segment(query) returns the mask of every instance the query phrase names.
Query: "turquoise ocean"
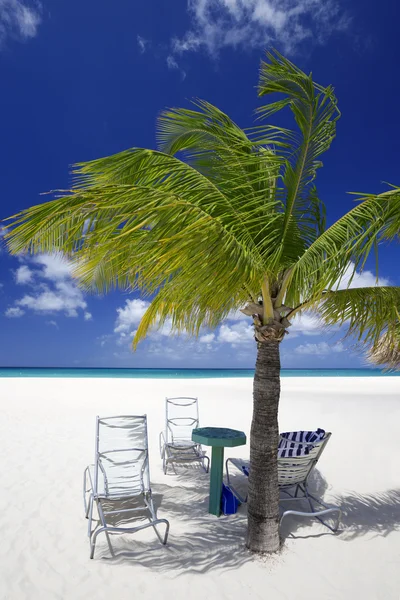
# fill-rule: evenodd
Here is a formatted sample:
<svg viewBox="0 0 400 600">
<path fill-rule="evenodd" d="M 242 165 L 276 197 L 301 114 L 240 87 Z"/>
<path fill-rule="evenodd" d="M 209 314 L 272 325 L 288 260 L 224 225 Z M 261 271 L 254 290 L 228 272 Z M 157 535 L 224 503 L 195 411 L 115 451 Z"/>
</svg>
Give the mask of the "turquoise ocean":
<svg viewBox="0 0 400 600">
<path fill-rule="evenodd" d="M 71 378 L 128 378 L 163 379 L 234 378 L 253 377 L 254 369 L 152 369 L 116 368 L 6 368 L 0 368 L 0 378 L 20 377 Z M 368 369 L 283 369 L 281 373 L 283 377 L 385 377 L 400 376 L 400 372 L 386 372 L 379 369 L 366 368 Z"/>
</svg>

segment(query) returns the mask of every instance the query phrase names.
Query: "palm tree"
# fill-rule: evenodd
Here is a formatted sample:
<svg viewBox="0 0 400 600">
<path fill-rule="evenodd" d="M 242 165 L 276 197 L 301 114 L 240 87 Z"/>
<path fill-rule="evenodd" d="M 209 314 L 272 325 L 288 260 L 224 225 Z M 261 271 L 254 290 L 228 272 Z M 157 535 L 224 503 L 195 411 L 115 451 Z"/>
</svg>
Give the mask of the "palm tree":
<svg viewBox="0 0 400 600">
<path fill-rule="evenodd" d="M 361 270 L 369 254 L 381 238 L 391 239 L 396 236 L 400 206 L 400 191 L 396 187 L 379 196 L 365 195 L 348 213 L 326 230 L 325 209 L 314 184 L 321 157 L 333 141 L 339 113 L 333 87 L 323 87 L 275 51 L 261 66 L 259 97 L 279 93 L 281 98 L 259 108 L 257 125 L 244 131 L 216 107 L 202 100 L 195 101 L 193 109 L 174 109 L 163 112 L 158 121 L 158 150 L 134 148 L 102 159 L 76 165 L 74 187 L 49 202 L 27 209 L 12 218 L 8 241 L 11 253 L 62 251 L 76 260 L 76 274 L 83 286 L 104 292 L 114 286 L 152 296 L 152 301 L 137 330 L 134 345 L 144 338 L 149 329 L 171 318 L 174 330 L 196 336 L 203 327 L 215 328 L 231 311 L 241 310 L 253 320 L 257 354 L 254 382 L 254 410 L 251 428 L 247 547 L 256 552 L 274 552 L 279 548 L 277 462 L 278 430 L 278 409 L 280 393 L 280 345 L 294 316 L 305 310 L 316 309 L 327 324 L 347 323 L 347 331 L 374 346 L 384 330 L 390 338 L 400 305 L 400 287 L 338 289 L 338 283 L 350 267 Z M 290 108 L 297 128 L 292 130 L 270 124 L 272 114 Z"/>
</svg>

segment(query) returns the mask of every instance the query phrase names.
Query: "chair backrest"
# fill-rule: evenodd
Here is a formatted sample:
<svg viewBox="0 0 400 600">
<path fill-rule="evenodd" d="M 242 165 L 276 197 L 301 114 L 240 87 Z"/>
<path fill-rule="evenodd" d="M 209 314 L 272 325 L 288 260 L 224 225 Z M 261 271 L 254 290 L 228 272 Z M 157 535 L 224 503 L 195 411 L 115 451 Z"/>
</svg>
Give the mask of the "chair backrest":
<svg viewBox="0 0 400 600">
<path fill-rule="evenodd" d="M 148 453 L 147 416 L 122 415 L 102 418 L 96 417 L 95 467 L 94 476 L 94 494 L 103 495 L 110 498 L 122 498 L 145 492 L 150 489 L 150 481 Z"/>
<path fill-rule="evenodd" d="M 166 416 L 165 437 L 167 441 L 172 443 L 187 442 L 191 441 L 192 429 L 199 427 L 199 420 L 198 399 L 193 397 L 166 397 Z"/>
<path fill-rule="evenodd" d="M 323 438 L 324 439 L 312 443 L 313 447 L 306 456 L 278 458 L 278 483 L 280 487 L 289 486 L 306 482 L 312 470 L 317 463 L 326 445 L 330 438 L 331 433 L 327 432 Z"/>
</svg>

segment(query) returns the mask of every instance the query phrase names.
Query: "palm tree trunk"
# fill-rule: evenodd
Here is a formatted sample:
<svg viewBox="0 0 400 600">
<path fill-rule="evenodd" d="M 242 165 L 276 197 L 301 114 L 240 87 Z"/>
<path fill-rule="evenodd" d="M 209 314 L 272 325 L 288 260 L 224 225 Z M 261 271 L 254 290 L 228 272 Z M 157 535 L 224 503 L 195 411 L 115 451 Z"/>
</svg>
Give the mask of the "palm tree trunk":
<svg viewBox="0 0 400 600">
<path fill-rule="evenodd" d="M 277 460 L 277 449 L 279 440 L 278 417 L 278 409 L 280 394 L 280 364 L 279 343 L 274 341 L 258 343 L 258 349 L 253 390 L 253 415 L 250 438 L 250 466 L 248 500 L 248 529 L 246 546 L 251 550 L 257 552 L 274 552 L 278 550 L 280 545 L 279 534 L 279 498 Z"/>
</svg>

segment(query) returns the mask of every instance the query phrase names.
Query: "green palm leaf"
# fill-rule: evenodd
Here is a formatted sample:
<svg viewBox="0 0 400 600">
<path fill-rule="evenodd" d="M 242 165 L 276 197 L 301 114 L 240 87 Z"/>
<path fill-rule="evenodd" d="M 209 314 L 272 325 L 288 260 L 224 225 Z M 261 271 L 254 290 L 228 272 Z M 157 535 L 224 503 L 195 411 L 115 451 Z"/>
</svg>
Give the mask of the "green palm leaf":
<svg viewBox="0 0 400 600">
<path fill-rule="evenodd" d="M 355 288 L 340 290 L 325 294 L 319 312 L 326 325 L 347 324 L 347 336 L 353 336 L 359 343 L 367 339 L 369 344 L 375 346 L 384 331 L 389 339 L 398 332 L 398 326 L 400 310 L 400 287 L 382 286 L 378 287 Z"/>
<path fill-rule="evenodd" d="M 311 244 L 293 267 L 290 282 L 287 301 L 294 306 L 309 299 L 318 303 L 324 292 L 335 289 L 342 278 L 349 268 L 349 264 L 353 263 L 354 273 L 357 269 L 362 270 L 371 251 L 376 251 L 378 244 L 385 240 L 390 241 L 398 236 L 400 225 L 400 188 L 394 188 L 380 195 L 365 195 L 359 199 L 359 203 L 323 233 Z"/>
<path fill-rule="evenodd" d="M 318 157 L 329 149 L 336 132 L 336 123 L 340 116 L 332 86 L 322 87 L 314 82 L 311 74 L 307 75 L 276 51 L 268 54 L 268 62 L 262 62 L 259 85 L 259 96 L 263 97 L 275 93 L 283 94 L 285 99 L 261 107 L 256 111 L 262 119 L 287 106 L 292 112 L 301 134 L 294 141 L 292 136 L 290 151 L 283 175 L 285 202 L 285 210 L 281 237 L 280 254 L 285 255 L 290 249 L 292 238 L 293 220 L 301 231 L 307 244 L 313 239 L 309 233 L 318 230 L 311 201 L 312 195 L 309 190 L 316 176 L 316 171 L 322 164 Z"/>
</svg>

